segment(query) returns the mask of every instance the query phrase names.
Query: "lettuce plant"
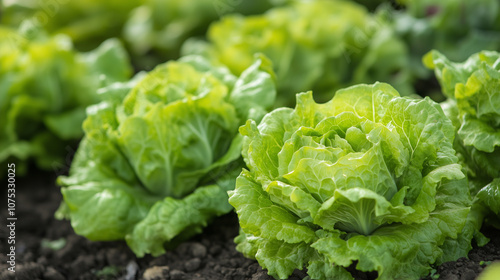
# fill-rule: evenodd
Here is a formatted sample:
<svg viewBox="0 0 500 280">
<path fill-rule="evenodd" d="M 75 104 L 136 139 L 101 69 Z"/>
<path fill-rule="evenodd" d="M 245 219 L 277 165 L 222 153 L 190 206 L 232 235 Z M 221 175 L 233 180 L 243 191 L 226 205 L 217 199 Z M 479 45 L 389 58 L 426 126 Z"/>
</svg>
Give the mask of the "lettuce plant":
<svg viewBox="0 0 500 280">
<path fill-rule="evenodd" d="M 242 232 L 236 239 L 238 250 L 248 257 L 254 258 L 276 278 L 285 279 L 296 269 L 306 268 L 311 279 L 353 279 L 346 268 L 354 265 L 357 270 L 378 272 L 378 279 L 417 279 L 429 273 L 432 265 L 466 256 L 470 246 L 471 234 L 463 232 L 470 205 L 470 198 L 466 180 L 453 148 L 454 130 L 452 123 L 444 114 L 440 106 L 428 98 L 418 100 L 400 96 L 396 90 L 387 84 L 377 83 L 372 85 L 359 85 L 337 91 L 333 99 L 325 104 L 315 104 L 311 92 L 298 94 L 296 109 L 286 108 L 277 109 L 266 115 L 259 125 L 250 120 L 239 131 L 244 137 L 242 154 L 249 169 L 243 171 L 237 179 L 235 190 L 230 192 L 230 204 L 234 206 L 238 215 Z"/>
<path fill-rule="evenodd" d="M 201 57 L 189 56 L 157 66 L 152 72 L 127 83 L 111 85 L 100 92 L 104 101 L 87 109 L 87 117 L 83 125 L 85 135 L 73 161 L 69 176 L 58 178 L 64 200 L 57 215 L 69 217 L 75 232 L 92 240 L 112 240 L 125 239 L 132 250 L 140 257 L 148 253 L 158 255 L 165 252 L 164 245 L 169 245 L 198 233 L 213 217 L 230 212 L 232 208 L 227 201 L 227 190 L 234 188 L 234 182 L 243 164 L 240 153 L 242 137 L 238 133 L 238 127 L 248 119 L 260 120 L 275 100 L 275 84 L 269 61 L 264 58 L 259 58 L 237 78 L 225 68 L 214 67 Z"/>
<path fill-rule="evenodd" d="M 64 147 L 75 142 L 83 136 L 81 125 L 85 117 L 85 107 L 98 102 L 97 89 L 113 82 L 129 79 L 131 72 L 127 54 L 120 43 L 114 39 L 107 40 L 98 48 L 88 53 L 80 53 L 73 50 L 71 39 L 63 35 L 47 36 L 39 30 L 22 28 L 21 32 L 0 26 L 0 98 L 0 163 L 12 160 L 22 162 L 33 157 L 39 167 L 43 169 L 59 168 L 67 152 Z"/>
<path fill-rule="evenodd" d="M 124 38 L 134 54 L 140 55 L 139 63 L 145 64 L 144 60 L 147 55 L 154 61 L 154 57 L 151 58 L 151 53 L 164 59 L 171 59 L 179 57 L 180 46 L 189 38 L 193 36 L 203 36 L 211 22 L 228 13 L 256 14 L 261 13 L 272 7 L 275 0 L 261 0 L 245 1 L 223 0 L 144 0 L 142 5 L 133 10 L 125 24 L 123 30 L 123 34 Z"/>
<path fill-rule="evenodd" d="M 251 16 L 233 15 L 227 16 L 212 24 L 207 33 L 209 44 L 185 44 L 185 53 L 204 53 L 209 57 L 229 67 L 233 73 L 241 73 L 252 61 L 253 53 L 262 52 L 272 60 L 277 77 L 279 98 L 278 105 L 292 105 L 295 100 L 293 93 L 313 89 L 316 99 L 325 101 L 331 98 L 336 89 L 357 83 L 382 81 L 394 84 L 402 93 L 409 95 L 412 91 L 408 74 L 406 46 L 393 33 L 383 17 L 377 17 L 369 13 L 363 6 L 347 1 L 295 1 L 283 7 L 274 8 L 262 15 Z"/>
<path fill-rule="evenodd" d="M 1 24 L 17 27 L 24 21 L 31 25 L 41 27 L 51 34 L 57 34 L 62 33 L 70 37 L 76 45 L 78 49 L 85 50 L 95 48 L 108 38 L 119 36 L 124 24 L 128 18 L 132 10 L 145 1 L 143 0 L 130 0 L 126 1 L 116 0 L 101 1 L 99 0 L 88 0 L 84 1 L 52 0 L 41 1 L 35 0 L 18 0 L 14 1 L 3 1 L 0 5 L 2 9 L 2 16 L 0 19 Z"/>
<path fill-rule="evenodd" d="M 482 218 L 486 218 L 489 223 L 500 228 L 500 88 L 500 53 L 492 51 L 483 51 L 470 56 L 464 63 L 454 63 L 438 51 L 431 51 L 424 58 L 424 62 L 429 68 L 434 69 L 443 92 L 448 98 L 442 105 L 449 118 L 453 120 L 457 133 L 456 141 L 454 146 L 460 155 L 461 161 L 469 176 L 469 183 L 472 195 L 476 196 L 473 208 L 481 212 L 475 219 L 482 223 Z"/>
<path fill-rule="evenodd" d="M 412 72 L 423 78 L 427 78 L 433 74 L 422 63 L 421 57 L 433 49 L 438 50 L 454 61 L 463 61 L 473 54 L 485 50 L 500 50 L 500 6 L 497 0 L 481 0 L 476 2 L 457 0 L 434 1 L 430 0 L 403 0 L 404 9 L 392 12 L 396 33 L 401 36 L 408 46 L 410 51 L 412 64 Z"/>
</svg>

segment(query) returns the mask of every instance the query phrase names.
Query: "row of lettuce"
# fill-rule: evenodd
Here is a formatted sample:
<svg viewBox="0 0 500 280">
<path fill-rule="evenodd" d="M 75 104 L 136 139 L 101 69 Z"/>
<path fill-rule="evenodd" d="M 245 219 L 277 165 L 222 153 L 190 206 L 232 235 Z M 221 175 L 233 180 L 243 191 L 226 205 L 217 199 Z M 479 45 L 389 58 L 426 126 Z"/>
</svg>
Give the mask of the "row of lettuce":
<svg viewBox="0 0 500 280">
<path fill-rule="evenodd" d="M 0 163 L 13 156 L 22 160 L 32 158 L 44 169 L 64 170 L 69 163 L 64 156 L 70 149 L 62 150 L 51 146 L 66 145 L 71 148 L 83 134 L 79 125 L 84 117 L 84 108 L 99 101 L 96 89 L 112 82 L 129 80 L 133 72 L 152 69 L 155 65 L 179 56 L 196 54 L 204 56 L 214 65 L 224 65 L 236 76 L 253 63 L 253 55 L 259 51 L 272 60 L 277 82 L 277 97 L 273 107 L 294 106 L 296 93 L 313 89 L 316 100 L 322 102 L 330 100 L 337 89 L 361 83 L 386 82 L 392 85 L 404 96 L 431 95 L 436 102 L 445 99 L 427 79 L 433 73 L 421 63 L 422 56 L 432 49 L 437 49 L 453 61 L 463 61 L 469 56 L 484 49 L 500 50 L 499 1 L 483 0 L 480 5 L 456 0 L 443 1 L 437 4 L 430 1 L 409 1 L 397 9 L 382 0 L 375 13 L 354 2 L 342 1 L 305 1 L 261 0 L 249 5 L 248 1 L 230 0 L 177 1 L 155 0 L 115 1 L 73 1 L 53 0 L 41 1 L 3 1 L 0 17 L 2 37 L 0 55 L 4 61 L 1 71 L 10 73 L 3 87 L 11 89 L 2 103 L 3 128 L 0 133 L 8 135 L 1 140 Z M 44 89 L 36 93 L 28 89 L 39 80 Z M 40 66 L 26 72 L 32 63 Z M 30 108 L 31 114 L 24 113 L 24 107 Z M 258 15 L 243 16 L 242 12 Z M 107 40 L 118 36 L 120 40 Z M 27 122 L 37 123 L 26 127 Z M 56 123 L 57 118 L 65 123 Z"/>
<path fill-rule="evenodd" d="M 125 240 L 137 256 L 160 255 L 169 247 L 200 232 L 213 218 L 236 209 L 241 227 L 237 250 L 256 260 L 276 278 L 286 278 L 296 269 L 306 269 L 312 279 L 352 279 L 347 269 L 355 262 L 357 270 L 378 272 L 378 279 L 417 279 L 428 274 L 432 266 L 468 255 L 473 237 L 480 246 L 489 241 L 479 232 L 483 224 L 500 228 L 500 53 L 481 49 L 499 49 L 498 1 L 484 1 L 484 6 L 448 0 L 437 6 L 429 1 L 408 2 L 404 9 L 395 9 L 383 2 L 375 14 L 357 3 L 344 1 L 259 1 L 252 14 L 272 8 L 261 15 L 230 14 L 210 25 L 205 38 L 192 37 L 218 16 L 243 9 L 245 1 L 152 1 L 109 2 L 53 1 L 49 9 L 35 9 L 30 1 L 10 5 L 2 15 L 0 37 L 0 162 L 15 161 L 21 170 L 33 159 L 40 169 L 59 169 L 70 148 L 81 139 L 68 176 L 58 177 L 64 199 L 56 215 L 70 219 L 75 232 L 92 240 Z M 426 77 L 433 69 L 446 100 L 440 104 L 419 96 L 415 82 Z M 135 73 L 130 61 L 145 58 L 145 64 L 134 64 L 135 70 L 181 54 L 181 58 L 158 65 L 153 71 Z M 78 51 L 117 34 L 126 42 L 109 38 L 92 51 Z M 41 29 L 35 21 L 41 22 L 43 10 L 48 18 Z M 103 28 L 102 21 L 118 23 L 117 27 Z M 113 9 L 115 13 L 80 13 Z M 20 25 L 17 30 L 6 26 L 7 22 Z"/>
</svg>

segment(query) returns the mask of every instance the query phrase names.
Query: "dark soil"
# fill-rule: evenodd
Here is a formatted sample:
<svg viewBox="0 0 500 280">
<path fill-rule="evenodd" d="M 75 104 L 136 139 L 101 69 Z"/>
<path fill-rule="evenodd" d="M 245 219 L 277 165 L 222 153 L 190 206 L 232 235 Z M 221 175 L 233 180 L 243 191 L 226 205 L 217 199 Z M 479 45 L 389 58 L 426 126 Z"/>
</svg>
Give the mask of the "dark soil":
<svg viewBox="0 0 500 280">
<path fill-rule="evenodd" d="M 136 258 L 124 242 L 92 242 L 74 233 L 69 222 L 56 220 L 53 215 L 61 200 L 59 189 L 54 186 L 55 174 L 50 173 L 33 173 L 18 181 L 16 187 L 16 252 L 16 273 L 8 271 L 7 257 L 8 251 L 7 238 L 9 233 L 6 226 L 2 226 L 0 232 L 1 253 L 0 258 L 0 280 L 9 279 L 31 280 L 38 279 L 56 280 L 65 279 L 121 279 L 125 280 L 140 279 L 191 279 L 195 280 L 210 279 L 258 280 L 273 279 L 261 269 L 256 261 L 247 259 L 235 250 L 233 239 L 238 234 L 238 225 L 236 215 L 232 213 L 217 219 L 200 235 L 159 257 Z M 500 233 L 494 230 L 486 230 L 485 234 L 493 240 L 482 248 L 474 248 L 470 253 L 468 259 L 463 258 L 455 262 L 446 263 L 437 268 L 435 272 L 424 279 L 473 280 L 491 261 L 500 260 Z M 2 211 L 0 217 L 3 224 L 6 220 L 5 194 L 2 194 Z M 305 272 L 297 271 L 288 279 L 301 279 L 306 276 Z M 355 279 L 371 279 L 373 275 L 358 273 Z"/>
</svg>

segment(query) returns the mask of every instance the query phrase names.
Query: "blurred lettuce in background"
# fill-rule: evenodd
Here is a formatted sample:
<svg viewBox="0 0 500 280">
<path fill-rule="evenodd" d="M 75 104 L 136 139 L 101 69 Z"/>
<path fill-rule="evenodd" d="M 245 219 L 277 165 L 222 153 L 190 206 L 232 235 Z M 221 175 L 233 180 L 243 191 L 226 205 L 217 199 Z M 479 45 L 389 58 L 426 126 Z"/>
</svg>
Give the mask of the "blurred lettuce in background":
<svg viewBox="0 0 500 280">
<path fill-rule="evenodd" d="M 296 92 L 313 89 L 317 101 L 325 101 L 331 98 L 335 90 L 348 85 L 380 81 L 388 82 L 395 86 L 404 96 L 412 93 L 408 56 L 404 43 L 396 37 L 383 15 L 372 15 L 362 6 L 350 1 L 319 1 L 293 1 L 288 5 L 272 9 L 262 15 L 251 16 L 233 15 L 227 16 L 212 24 L 207 34 L 208 43 L 191 40 L 184 46 L 183 52 L 203 54 L 215 61 L 228 66 L 234 74 L 239 74 L 251 63 L 254 53 L 262 52 L 272 60 L 278 79 L 278 105 L 294 105 Z"/>
<path fill-rule="evenodd" d="M 496 0 L 484 0 L 474 1 L 452 0 L 437 1 L 425 0 L 405 0 L 400 2 L 402 6 L 398 10 L 390 8 L 395 31 L 406 43 L 410 51 L 412 61 L 411 70 L 413 74 L 423 80 L 432 78 L 432 73 L 422 63 L 422 56 L 433 49 L 437 50 L 453 61 L 463 61 L 473 54 L 483 50 L 500 50 L 500 2 Z M 425 86 L 421 86 L 417 91 L 429 91 Z"/>
<path fill-rule="evenodd" d="M 259 14 L 284 1 L 285 0 L 255 0 L 249 1 L 237 0 L 145 0 L 143 5 L 133 10 L 125 24 L 123 31 L 124 38 L 134 54 L 140 55 L 142 60 L 140 66 L 149 68 L 159 56 L 164 60 L 178 58 L 180 55 L 180 48 L 184 41 L 193 36 L 204 36 L 210 23 L 222 16 L 229 13 L 250 14 Z"/>
<path fill-rule="evenodd" d="M 179 57 L 179 48 L 186 39 L 193 36 L 203 36 L 211 22 L 228 13 L 256 14 L 261 13 L 276 5 L 282 4 L 286 0 L 257 0 L 253 1 L 233 0 L 141 0 L 121 1 L 117 0 L 105 1 L 92 0 L 80 1 L 56 0 L 21 0 L 19 1 L 5 1 L 1 6 L 3 11 L 0 21 L 4 25 L 16 26 L 28 19 L 32 24 L 41 26 L 50 33 L 63 33 L 72 38 L 78 50 L 89 50 L 95 48 L 108 37 L 119 37 L 123 39 L 132 56 L 136 68 L 149 70 L 158 64 L 170 59 L 175 59 Z"/>
<path fill-rule="evenodd" d="M 125 1 L 115 0 L 104 1 L 94 0 L 77 1 L 63 0 L 19 0 L 11 1 L 7 0 L 0 4 L 3 11 L 1 16 L 0 23 L 11 26 L 19 26 L 22 21 L 29 21 L 32 26 L 42 27 L 50 33 L 61 33 L 65 34 L 71 38 L 78 49 L 86 51 L 95 48 L 108 38 L 118 36 L 121 32 L 123 25 L 128 18 L 130 11 L 144 2 L 146 0 L 129 0 Z"/>
<path fill-rule="evenodd" d="M 20 31 L 0 26 L 0 98 L 0 162 L 10 161 L 23 162 L 32 157 L 39 168 L 46 169 L 56 168 L 63 160 L 67 152 L 65 146 L 74 145 L 83 134 L 81 124 L 85 117 L 85 107 L 100 101 L 96 93 L 99 88 L 113 82 L 127 80 L 132 73 L 127 54 L 120 42 L 115 39 L 108 39 L 96 49 L 87 53 L 79 53 L 74 50 L 70 38 L 64 35 L 48 36 L 42 31 L 21 26 Z M 19 164 L 17 169 L 22 169 Z"/>
</svg>

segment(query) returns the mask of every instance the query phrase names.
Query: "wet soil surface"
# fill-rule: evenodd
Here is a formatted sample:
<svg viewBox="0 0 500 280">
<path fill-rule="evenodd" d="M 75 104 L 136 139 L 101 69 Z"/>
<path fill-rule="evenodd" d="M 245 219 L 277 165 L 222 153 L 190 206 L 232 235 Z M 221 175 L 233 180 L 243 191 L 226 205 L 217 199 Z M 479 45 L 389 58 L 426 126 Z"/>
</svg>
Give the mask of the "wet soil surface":
<svg viewBox="0 0 500 280">
<path fill-rule="evenodd" d="M 267 280 L 272 278 L 260 268 L 256 261 L 247 259 L 235 250 L 233 239 L 238 233 L 237 217 L 233 212 L 217 219 L 200 235 L 159 257 L 136 258 L 124 242 L 92 242 L 74 233 L 69 222 L 56 220 L 53 215 L 61 200 L 59 189 L 54 185 L 55 175 L 50 173 L 34 173 L 18 181 L 16 187 L 16 210 L 15 214 L 17 218 L 15 231 L 16 251 L 15 273 L 8 271 L 8 257 L 10 245 L 7 244 L 10 231 L 5 225 L 0 228 L 0 280 L 15 279 L 25 280 L 44 279 L 51 280 L 74 279 L 120 279 L 124 280 L 141 279 L 162 279 L 179 280 L 183 279 L 204 280 L 212 279 L 216 280 L 231 279 Z M 462 258 L 455 262 L 446 263 L 435 269 L 425 280 L 437 279 L 454 280 L 473 280 L 491 261 L 500 260 L 500 232 L 490 229 L 485 229 L 485 233 L 492 241 L 482 248 L 475 247 L 469 254 L 469 258 Z M 3 224 L 7 220 L 5 202 L 6 189 L 2 187 L 2 205 L 0 218 Z M 302 279 L 307 275 L 302 271 L 297 271 L 288 279 Z M 356 279 L 373 279 L 373 274 L 356 273 Z"/>
</svg>

